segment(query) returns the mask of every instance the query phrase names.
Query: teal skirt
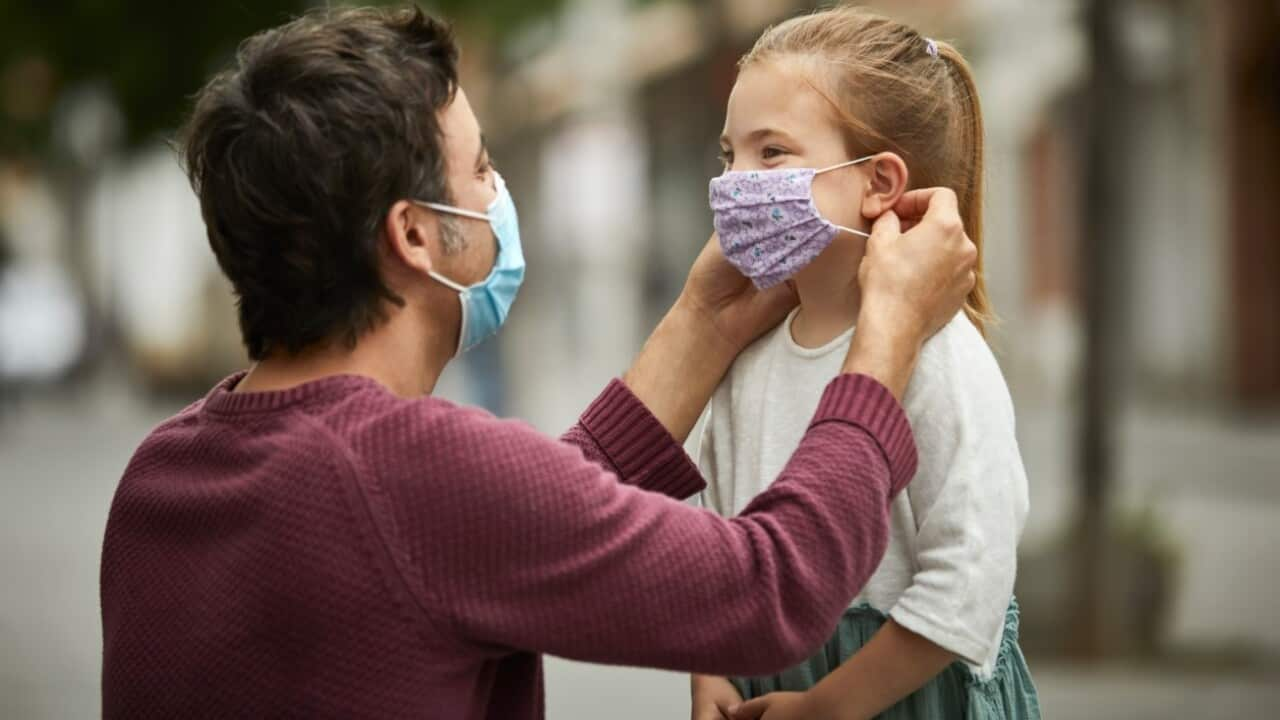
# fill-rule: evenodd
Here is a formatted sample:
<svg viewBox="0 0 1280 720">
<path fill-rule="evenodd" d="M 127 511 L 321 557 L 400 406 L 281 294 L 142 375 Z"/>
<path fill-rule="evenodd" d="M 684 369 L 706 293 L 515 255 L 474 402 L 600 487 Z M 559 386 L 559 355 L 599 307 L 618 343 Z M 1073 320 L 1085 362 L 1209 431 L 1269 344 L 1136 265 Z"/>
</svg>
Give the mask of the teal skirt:
<svg viewBox="0 0 1280 720">
<path fill-rule="evenodd" d="M 933 720 L 937 719 L 972 720 L 1039 720 L 1041 713 L 1037 694 L 1025 659 L 1018 645 L 1018 608 L 1015 600 L 1007 611 L 1003 637 L 994 673 L 990 678 L 980 678 L 964 662 L 955 662 L 923 687 L 877 716 L 881 720 Z M 868 606 L 859 606 L 846 610 L 832 636 L 821 649 L 807 660 L 773 676 L 730 679 L 746 700 L 776 691 L 803 691 L 809 689 L 865 645 L 887 620 L 886 614 Z"/>
</svg>

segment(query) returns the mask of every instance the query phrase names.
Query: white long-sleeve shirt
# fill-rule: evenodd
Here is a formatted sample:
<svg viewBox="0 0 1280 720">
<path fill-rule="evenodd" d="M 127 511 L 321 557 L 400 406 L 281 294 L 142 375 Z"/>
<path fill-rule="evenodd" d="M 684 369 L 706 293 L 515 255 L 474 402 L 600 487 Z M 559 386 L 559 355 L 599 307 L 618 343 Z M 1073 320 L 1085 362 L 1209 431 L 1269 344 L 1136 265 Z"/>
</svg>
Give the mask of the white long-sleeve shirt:
<svg viewBox="0 0 1280 720">
<path fill-rule="evenodd" d="M 963 658 L 983 677 L 993 673 L 1016 574 L 1016 549 L 1028 510 L 1028 486 L 1016 440 L 1012 402 L 997 362 L 977 328 L 961 313 L 925 345 L 903 401 L 917 442 L 919 465 L 915 478 L 892 503 L 890 541 L 883 561 L 854 604 L 865 603 L 889 614 L 899 624 Z M 798 445 L 827 383 L 840 372 L 853 334 L 852 328 L 821 348 L 809 349 L 795 344 L 790 331 L 795 312 L 783 324 L 744 351 L 716 391 L 701 441 L 700 464 L 709 484 L 701 503 L 724 516 L 736 515 L 776 477 Z"/>
</svg>

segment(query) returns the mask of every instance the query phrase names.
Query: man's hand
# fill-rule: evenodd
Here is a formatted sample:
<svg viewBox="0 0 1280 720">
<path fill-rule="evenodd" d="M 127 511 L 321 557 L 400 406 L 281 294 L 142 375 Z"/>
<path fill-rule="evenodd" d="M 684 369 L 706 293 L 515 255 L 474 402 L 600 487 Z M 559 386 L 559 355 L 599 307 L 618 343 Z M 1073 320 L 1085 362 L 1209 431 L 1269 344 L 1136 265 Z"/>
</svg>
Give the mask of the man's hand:
<svg viewBox="0 0 1280 720">
<path fill-rule="evenodd" d="M 887 212 L 875 222 L 859 272 L 862 300 L 857 329 L 843 371 L 874 376 L 901 400 L 923 342 L 957 314 L 974 285 L 978 250 L 965 234 L 954 191 L 944 188 L 932 188 L 906 193 L 892 211 Z M 901 232 L 903 220 L 911 229 Z"/>
<path fill-rule="evenodd" d="M 734 356 L 762 334 L 778 325 L 797 304 L 798 300 L 791 285 L 787 282 L 762 292 L 724 258 L 717 235 L 713 234 L 693 264 L 679 301 L 703 317 L 724 345 Z"/>
<path fill-rule="evenodd" d="M 798 303 L 794 293 L 786 284 L 761 292 L 724 259 L 717 236 L 713 235 L 693 265 L 683 291 L 674 305 L 651 335 L 623 380 L 679 443 L 684 441 L 722 378 L 738 354 L 748 344 L 784 319 L 787 312 Z"/>
<path fill-rule="evenodd" d="M 812 703 L 812 699 L 807 693 L 783 692 L 776 692 L 748 701 L 730 710 L 730 720 L 819 720 Z"/>
<path fill-rule="evenodd" d="M 741 704 L 743 699 L 735 687 L 726 678 L 715 676 L 693 675 L 691 681 L 692 720 L 730 720 L 729 708 Z"/>
<path fill-rule="evenodd" d="M 957 314 L 975 283 L 975 269 L 978 257 L 977 248 L 966 235 L 954 192 L 947 188 L 929 188 L 904 194 L 894 208 L 877 220 L 867 244 L 865 257 L 859 269 L 859 282 L 863 292 L 863 305 L 870 303 L 896 309 L 899 321 L 914 323 L 924 340 L 935 333 Z"/>
<path fill-rule="evenodd" d="M 893 208 L 876 221 L 867 244 L 867 253 L 858 271 L 858 281 L 863 291 L 863 303 L 896 308 L 901 322 L 915 322 L 924 341 L 953 318 L 974 286 L 974 269 L 978 262 L 978 249 L 965 233 L 955 193 L 943 186 L 905 193 Z"/>
</svg>

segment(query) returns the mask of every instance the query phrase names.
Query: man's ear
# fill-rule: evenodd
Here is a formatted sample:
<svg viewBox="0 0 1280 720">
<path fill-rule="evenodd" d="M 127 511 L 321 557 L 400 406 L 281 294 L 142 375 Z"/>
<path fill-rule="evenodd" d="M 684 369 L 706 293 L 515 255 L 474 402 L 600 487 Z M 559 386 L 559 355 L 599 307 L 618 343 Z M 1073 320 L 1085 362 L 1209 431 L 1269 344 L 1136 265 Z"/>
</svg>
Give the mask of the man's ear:
<svg viewBox="0 0 1280 720">
<path fill-rule="evenodd" d="M 383 230 L 386 248 L 390 257 L 395 261 L 408 269 L 424 274 L 434 268 L 431 256 L 430 248 L 436 246 L 439 232 L 439 222 L 434 213 L 407 200 L 400 200 L 393 204 L 385 217 Z"/>
<path fill-rule="evenodd" d="M 908 188 L 909 176 L 906 164 L 898 154 L 890 152 L 882 152 L 872 157 L 865 165 L 870 182 L 864 193 L 862 205 L 862 216 L 869 220 L 874 220 L 886 211 L 893 208 Z"/>
</svg>

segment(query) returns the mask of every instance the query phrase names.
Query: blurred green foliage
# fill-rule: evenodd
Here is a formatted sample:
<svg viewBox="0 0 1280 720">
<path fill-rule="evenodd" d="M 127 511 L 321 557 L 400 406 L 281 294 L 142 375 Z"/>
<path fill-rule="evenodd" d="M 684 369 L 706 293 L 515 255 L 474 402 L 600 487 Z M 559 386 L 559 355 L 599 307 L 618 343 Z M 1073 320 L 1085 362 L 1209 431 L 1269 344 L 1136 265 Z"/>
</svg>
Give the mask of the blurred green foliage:
<svg viewBox="0 0 1280 720">
<path fill-rule="evenodd" d="M 17 154 L 40 157 L 50 150 L 51 124 L 62 93 L 84 83 L 102 83 L 108 88 L 124 115 L 124 141 L 131 146 L 177 126 L 191 99 L 210 74 L 227 63 L 241 40 L 255 32 L 278 24 L 316 4 L 299 0 L 236 0 L 232 2 L 172 2 L 157 0 L 0 0 L 0 157 Z M 557 9 L 563 0 L 438 0 L 422 4 L 425 9 L 456 21 L 463 29 L 498 41 L 524 24 Z M 376 1 L 372 4 L 402 4 Z"/>
</svg>

